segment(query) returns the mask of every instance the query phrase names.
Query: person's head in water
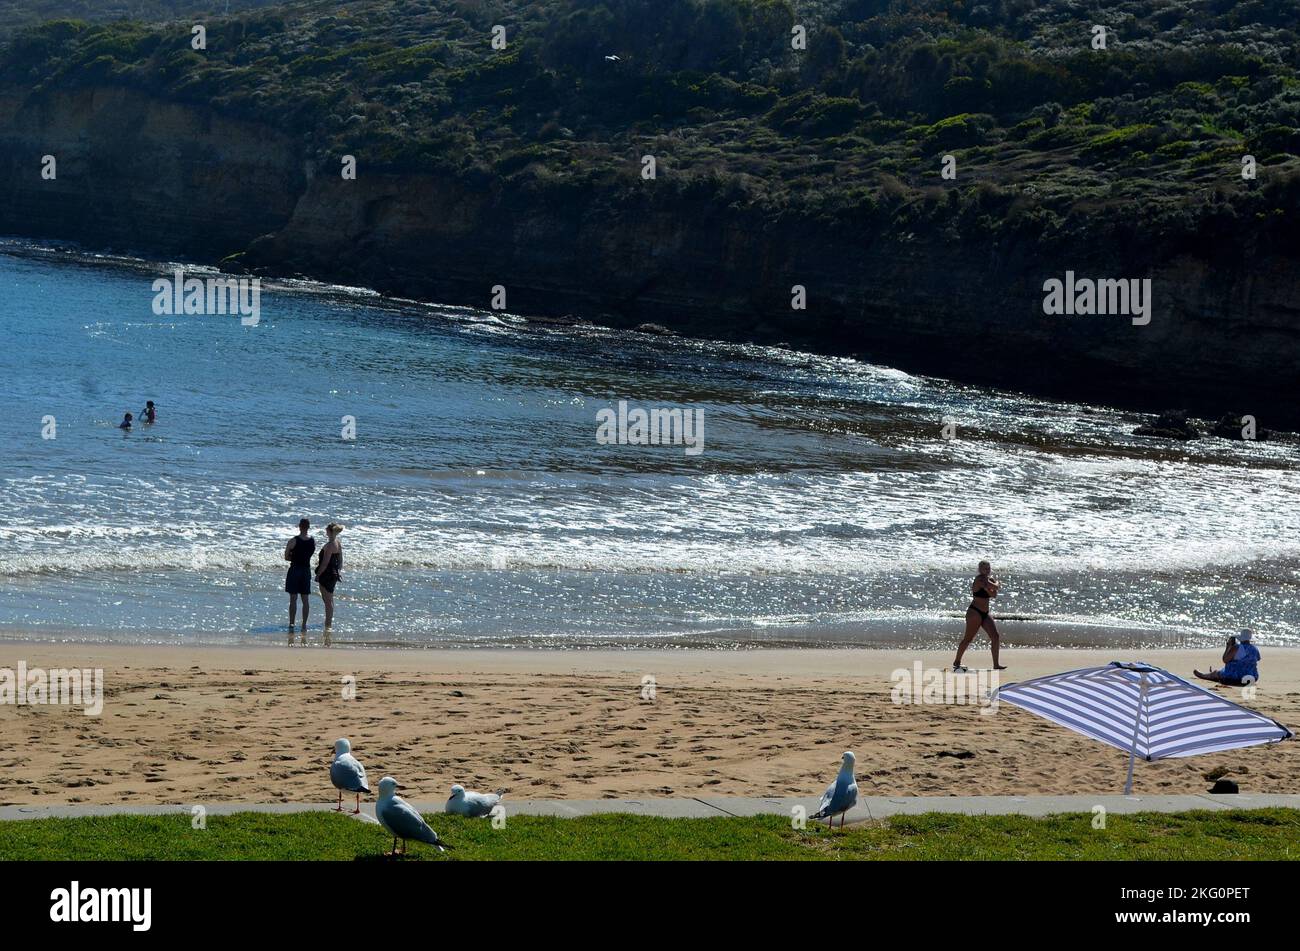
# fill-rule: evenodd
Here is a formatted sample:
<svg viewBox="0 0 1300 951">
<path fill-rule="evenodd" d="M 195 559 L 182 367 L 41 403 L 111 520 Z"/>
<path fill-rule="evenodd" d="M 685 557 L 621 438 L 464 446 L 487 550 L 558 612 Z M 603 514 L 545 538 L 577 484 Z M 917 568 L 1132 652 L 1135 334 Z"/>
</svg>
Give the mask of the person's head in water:
<svg viewBox="0 0 1300 951">
<path fill-rule="evenodd" d="M 299 520 L 299 526 L 300 534 L 306 535 L 310 527 L 310 521 L 306 517 Z"/>
<path fill-rule="evenodd" d="M 123 420 L 119 428 L 130 428 L 133 421 L 133 414 L 129 412 L 126 412 Z"/>
<path fill-rule="evenodd" d="M 985 560 L 980 560 L 978 567 L 979 576 L 988 576 L 991 572 L 991 565 L 989 561 Z"/>
<path fill-rule="evenodd" d="M 154 409 L 154 402 L 151 400 L 146 400 L 146 409 Z"/>
<path fill-rule="evenodd" d="M 332 541 L 345 529 L 340 523 L 331 522 L 326 528 L 327 535 L 329 540 Z"/>
</svg>

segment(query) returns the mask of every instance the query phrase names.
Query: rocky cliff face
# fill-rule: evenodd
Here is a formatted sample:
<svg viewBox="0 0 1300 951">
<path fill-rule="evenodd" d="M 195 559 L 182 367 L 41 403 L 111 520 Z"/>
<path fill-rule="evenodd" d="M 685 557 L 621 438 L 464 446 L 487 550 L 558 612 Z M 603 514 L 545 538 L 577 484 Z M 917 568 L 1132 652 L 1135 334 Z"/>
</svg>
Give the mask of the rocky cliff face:
<svg viewBox="0 0 1300 951">
<path fill-rule="evenodd" d="M 303 166 L 290 140 L 279 132 L 188 106 L 155 100 L 118 88 L 91 88 L 34 97 L 17 90 L 0 90 L 0 225 L 6 232 L 28 237 L 74 240 L 91 247 L 190 256 L 208 261 L 243 250 L 253 237 L 285 226 L 305 185 Z M 56 157 L 56 178 L 42 178 L 42 156 Z"/>
<path fill-rule="evenodd" d="M 493 284 L 505 285 L 511 312 L 547 314 L 572 313 L 619 327 L 652 320 L 692 335 L 790 344 L 1031 392 L 1146 408 L 1180 406 L 1196 411 L 1254 413 L 1265 426 L 1295 426 L 1300 420 L 1293 396 L 1300 357 L 1300 271 L 1296 248 L 1224 248 L 1213 243 L 1160 256 L 1142 236 L 1052 248 L 979 246 L 954 237 L 827 230 L 811 220 L 768 221 L 751 209 L 687 206 L 654 183 L 558 200 L 526 186 L 374 171 L 361 153 L 355 182 L 305 159 L 301 146 L 279 131 L 114 88 L 41 96 L 0 90 L 0 228 L 15 235 L 80 241 L 88 246 L 216 261 L 234 253 L 241 268 L 370 286 L 392 295 L 486 307 Z M 1071 271 L 1092 278 L 1152 278 L 1151 323 L 1135 327 L 1127 316 L 1050 316 L 1043 313 L 1043 282 Z M 39 158 L 48 153 L 58 158 L 58 179 L 42 181 Z M 807 288 L 807 310 L 791 309 L 791 286 Z"/>
</svg>

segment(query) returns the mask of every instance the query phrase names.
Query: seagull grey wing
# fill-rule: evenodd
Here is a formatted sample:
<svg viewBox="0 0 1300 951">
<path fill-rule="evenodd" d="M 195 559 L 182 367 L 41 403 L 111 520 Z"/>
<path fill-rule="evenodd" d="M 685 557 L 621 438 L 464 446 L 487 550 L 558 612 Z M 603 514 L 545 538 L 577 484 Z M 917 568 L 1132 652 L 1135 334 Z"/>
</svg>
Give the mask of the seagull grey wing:
<svg viewBox="0 0 1300 951">
<path fill-rule="evenodd" d="M 438 841 L 436 833 L 426 823 L 416 809 L 399 797 L 394 796 L 386 805 L 382 818 L 389 831 L 401 838 L 414 840 L 436 845 Z"/>
<path fill-rule="evenodd" d="M 814 814 L 813 818 L 821 818 L 826 816 L 828 808 L 832 806 L 838 782 L 838 779 L 829 785 L 820 802 L 818 811 Z"/>
<path fill-rule="evenodd" d="M 850 778 L 839 779 L 830 791 L 831 800 L 827 808 L 827 815 L 837 815 L 846 811 L 856 802 L 857 787 L 855 781 Z"/>
<path fill-rule="evenodd" d="M 858 800 L 858 787 L 855 781 L 848 784 L 844 791 L 840 801 L 834 804 L 836 812 L 847 811 L 855 806 Z"/>
<path fill-rule="evenodd" d="M 473 798 L 470 813 L 473 817 L 484 817 L 490 815 L 493 809 L 500 800 L 500 796 L 495 794 L 479 794 L 475 793 Z"/>
<path fill-rule="evenodd" d="M 364 769 L 359 762 L 349 754 L 345 754 L 335 759 L 331 766 L 330 773 L 331 781 L 335 787 L 345 791 L 354 792 L 369 792 Z"/>
</svg>

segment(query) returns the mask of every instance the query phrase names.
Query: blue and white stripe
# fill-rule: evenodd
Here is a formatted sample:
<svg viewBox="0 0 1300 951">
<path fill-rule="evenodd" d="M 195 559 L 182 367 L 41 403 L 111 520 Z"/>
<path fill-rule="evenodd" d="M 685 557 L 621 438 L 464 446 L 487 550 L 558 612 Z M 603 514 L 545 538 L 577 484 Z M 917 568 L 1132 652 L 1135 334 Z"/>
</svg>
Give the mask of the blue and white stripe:
<svg viewBox="0 0 1300 951">
<path fill-rule="evenodd" d="M 1008 685 L 996 691 L 995 697 L 1148 761 L 1194 755 L 1282 741 L 1295 735 L 1287 727 L 1261 714 L 1241 706 L 1162 669 L 1144 664 L 1114 662 L 1108 666 L 1071 671 Z"/>
</svg>

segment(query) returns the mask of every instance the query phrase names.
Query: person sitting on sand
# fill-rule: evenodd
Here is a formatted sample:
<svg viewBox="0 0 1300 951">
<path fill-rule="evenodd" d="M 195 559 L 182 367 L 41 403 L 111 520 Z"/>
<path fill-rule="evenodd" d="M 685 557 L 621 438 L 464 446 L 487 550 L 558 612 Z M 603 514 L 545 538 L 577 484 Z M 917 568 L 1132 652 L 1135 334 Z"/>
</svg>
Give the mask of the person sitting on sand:
<svg viewBox="0 0 1300 951">
<path fill-rule="evenodd" d="M 1207 674 L 1194 669 L 1194 674 L 1197 678 L 1231 686 L 1243 686 L 1257 682 L 1259 678 L 1258 665 L 1261 655 L 1253 643 L 1253 632 L 1249 629 L 1243 629 L 1238 635 L 1229 637 L 1222 657 L 1225 666 L 1217 671 L 1212 669 Z"/>
<path fill-rule="evenodd" d="M 990 636 L 993 670 L 1005 670 L 1005 666 L 999 664 L 1000 637 L 995 621 L 991 615 L 990 599 L 997 596 L 999 584 L 990 577 L 991 569 L 990 561 L 979 561 L 978 573 L 972 584 L 972 601 L 966 612 L 964 635 L 959 645 L 953 667 L 954 672 L 967 672 L 967 668 L 962 665 L 963 655 L 980 629 L 984 629 Z"/>
<path fill-rule="evenodd" d="M 154 402 L 148 399 L 146 406 L 141 415 L 145 423 L 150 425 L 156 422 L 156 411 Z"/>
<path fill-rule="evenodd" d="M 315 575 L 325 607 L 325 618 L 324 627 L 327 632 L 331 630 L 334 610 L 334 590 L 340 578 L 343 560 L 341 544 L 338 538 L 344 527 L 337 523 L 330 523 L 326 528 L 328 540 L 319 553 Z"/>
<path fill-rule="evenodd" d="M 123 420 L 117 428 L 128 431 L 132 429 L 133 420 L 133 416 L 130 412 L 126 412 Z"/>
<path fill-rule="evenodd" d="M 289 626 L 291 634 L 294 625 L 297 604 L 296 599 L 300 597 L 302 604 L 302 616 L 301 629 L 304 641 L 308 620 L 312 573 L 311 566 L 311 558 L 316 546 L 315 540 L 309 533 L 310 521 L 306 518 L 302 518 L 299 523 L 299 534 L 288 541 L 284 553 L 284 560 L 290 562 L 285 581 L 285 591 L 290 595 L 289 608 Z"/>
</svg>

